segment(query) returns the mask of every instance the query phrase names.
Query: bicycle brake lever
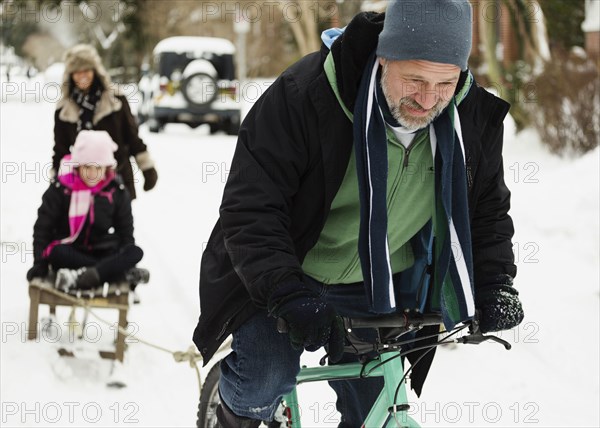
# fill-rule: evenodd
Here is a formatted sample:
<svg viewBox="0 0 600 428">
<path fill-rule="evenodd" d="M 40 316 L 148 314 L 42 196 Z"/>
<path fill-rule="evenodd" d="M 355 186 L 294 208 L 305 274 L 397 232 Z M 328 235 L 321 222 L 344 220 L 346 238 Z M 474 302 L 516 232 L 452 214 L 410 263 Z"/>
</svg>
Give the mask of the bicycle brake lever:
<svg viewBox="0 0 600 428">
<path fill-rule="evenodd" d="M 327 361 L 327 359 L 329 356 L 329 355 L 327 352 L 319 361 L 319 365 L 321 366 L 325 366 Z"/>
<path fill-rule="evenodd" d="M 498 343 L 502 344 L 505 348 L 506 350 L 510 350 L 512 347 L 512 345 L 508 342 L 496 336 L 490 335 L 487 336 L 487 338 Z"/>
<path fill-rule="evenodd" d="M 506 350 L 509 350 L 513 347 L 510 343 L 496 336 L 492 335 L 483 335 L 480 331 L 470 334 L 466 336 L 456 339 L 458 343 L 469 344 L 475 344 L 477 345 L 485 341 L 490 340 L 502 344 Z"/>
</svg>

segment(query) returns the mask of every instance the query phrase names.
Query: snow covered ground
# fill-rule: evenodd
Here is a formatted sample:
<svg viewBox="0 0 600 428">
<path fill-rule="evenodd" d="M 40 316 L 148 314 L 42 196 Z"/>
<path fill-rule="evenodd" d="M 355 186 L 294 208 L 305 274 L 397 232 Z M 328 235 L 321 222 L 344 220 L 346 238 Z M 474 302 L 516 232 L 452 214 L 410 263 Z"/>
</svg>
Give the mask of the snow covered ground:
<svg viewBox="0 0 600 428">
<path fill-rule="evenodd" d="M 522 326 L 501 336 L 514 344 L 510 352 L 495 344 L 440 349 L 422 396 L 413 406 L 413 417 L 426 426 L 599 426 L 599 222 L 599 150 L 574 161 L 548 155 L 532 130 L 515 135 L 512 119 L 506 121 L 505 178 L 513 193 L 512 215 L 516 225 L 515 252 L 519 272 L 516 281 L 527 314 Z M 194 371 L 187 364 L 175 363 L 168 353 L 130 342 L 125 364 L 116 372 L 128 385 L 120 390 L 105 387 L 112 363 L 88 355 L 93 348 L 110 347 L 115 332 L 93 320 L 83 334 L 86 340 L 75 345 L 82 358 L 73 361 L 57 357 L 56 348 L 69 343 L 67 309 L 57 311 L 60 329 L 34 342 L 25 341 L 29 303 L 25 274 L 32 262 L 31 231 L 47 180 L 53 141 L 52 132 L 55 88 L 32 82 L 26 86 L 3 86 L 0 110 L 2 267 L 1 272 L 1 400 L 3 426 L 194 426 L 199 391 Z M 134 203 L 136 238 L 146 255 L 140 265 L 151 269 L 151 282 L 140 290 L 142 303 L 131 308 L 129 318 L 139 337 L 171 350 L 187 350 L 199 312 L 197 284 L 201 252 L 213 226 L 236 139 L 224 135 L 210 136 L 204 127 L 192 131 L 185 126 L 169 125 L 163 134 L 149 134 L 143 125 L 140 132 L 157 164 L 159 183 L 153 191 L 144 193 L 139 182 L 139 197 Z M 333 427 L 337 425 L 333 394 L 325 385 L 301 386 L 305 426 Z M 104 317 L 116 323 L 116 312 L 98 311 Z M 306 362 L 315 364 L 322 352 L 307 355 Z M 39 316 L 48 314 L 43 306 Z"/>
</svg>

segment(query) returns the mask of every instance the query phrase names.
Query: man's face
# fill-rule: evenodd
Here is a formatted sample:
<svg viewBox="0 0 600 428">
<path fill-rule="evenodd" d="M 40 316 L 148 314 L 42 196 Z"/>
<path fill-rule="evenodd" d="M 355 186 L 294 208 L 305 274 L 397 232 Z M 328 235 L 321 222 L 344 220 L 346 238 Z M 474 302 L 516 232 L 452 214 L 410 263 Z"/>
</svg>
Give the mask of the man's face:
<svg viewBox="0 0 600 428">
<path fill-rule="evenodd" d="M 410 130 L 422 129 L 432 122 L 444 109 L 452 99 L 460 76 L 460 68 L 454 65 L 420 60 L 398 61 L 390 61 L 380 58 L 379 61 L 383 68 L 382 75 L 382 89 L 391 112 L 395 119 L 404 127 Z"/>
</svg>

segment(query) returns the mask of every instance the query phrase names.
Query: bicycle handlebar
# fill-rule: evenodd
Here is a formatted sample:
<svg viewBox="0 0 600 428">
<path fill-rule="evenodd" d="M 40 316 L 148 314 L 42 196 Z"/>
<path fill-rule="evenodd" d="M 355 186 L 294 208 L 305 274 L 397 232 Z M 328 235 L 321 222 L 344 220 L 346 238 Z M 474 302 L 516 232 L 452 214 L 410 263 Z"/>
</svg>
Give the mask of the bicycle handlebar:
<svg viewBox="0 0 600 428">
<path fill-rule="evenodd" d="M 345 329 L 362 328 L 401 328 L 405 329 L 412 328 L 416 328 L 429 325 L 437 325 L 442 323 L 441 315 L 437 314 L 424 314 L 413 312 L 408 313 L 404 313 L 365 318 L 348 318 L 344 317 Z M 288 329 L 287 322 L 282 318 L 277 318 L 277 329 L 279 333 L 287 333 Z"/>
<path fill-rule="evenodd" d="M 423 314 L 416 312 L 409 312 L 407 313 L 396 314 L 369 318 L 345 318 L 345 324 L 347 329 L 358 328 L 399 328 L 407 331 L 411 329 L 417 329 L 424 326 L 443 324 L 442 318 L 440 314 Z M 479 344 L 489 340 L 500 344 L 504 346 L 506 350 L 510 350 L 512 346 L 508 342 L 496 336 L 489 334 L 483 334 L 479 329 L 478 317 L 476 316 L 470 326 L 468 335 L 456 339 L 456 343 L 471 344 Z"/>
<path fill-rule="evenodd" d="M 417 312 L 406 312 L 404 313 L 365 318 L 344 318 L 345 327 L 348 331 L 357 328 L 399 328 L 407 331 L 425 326 L 443 324 L 442 318 L 440 314 L 424 314 Z M 468 335 L 457 339 L 456 342 L 466 344 L 479 344 L 485 341 L 490 340 L 503 345 L 506 350 L 510 350 L 511 346 L 508 342 L 496 336 L 487 334 L 483 335 L 479 329 L 478 317 L 476 316 L 470 326 Z M 288 329 L 287 322 L 281 318 L 277 318 L 277 329 L 279 333 L 287 333 Z"/>
<path fill-rule="evenodd" d="M 442 323 L 442 318 L 440 314 L 424 314 L 413 312 L 408 313 L 404 313 L 366 318 L 345 318 L 347 324 L 347 328 L 411 328 L 415 328 L 430 325 L 437 325 Z"/>
</svg>

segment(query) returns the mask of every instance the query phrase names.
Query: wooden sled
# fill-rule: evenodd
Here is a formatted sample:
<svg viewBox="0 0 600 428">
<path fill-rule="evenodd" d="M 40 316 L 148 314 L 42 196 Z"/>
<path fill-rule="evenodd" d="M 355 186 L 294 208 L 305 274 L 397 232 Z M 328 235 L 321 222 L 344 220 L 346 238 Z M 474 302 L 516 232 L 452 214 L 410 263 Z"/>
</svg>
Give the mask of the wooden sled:
<svg viewBox="0 0 600 428">
<path fill-rule="evenodd" d="M 91 308 L 115 309 L 119 311 L 118 324 L 120 328 L 117 337 L 114 351 L 99 351 L 101 358 L 116 360 L 123 362 L 126 345 L 125 341 L 126 335 L 121 332 L 128 326 L 127 318 L 129 306 L 129 297 L 130 287 L 128 282 L 110 283 L 108 290 L 104 289 L 82 292 L 65 293 L 55 288 L 51 278 L 44 279 L 34 278 L 29 285 L 30 306 L 29 317 L 28 340 L 36 340 L 38 332 L 38 320 L 39 304 L 45 304 L 49 305 L 50 314 L 55 315 L 57 306 L 75 307 L 84 304 Z M 72 352 L 61 348 L 58 355 L 65 356 L 75 356 Z"/>
</svg>

